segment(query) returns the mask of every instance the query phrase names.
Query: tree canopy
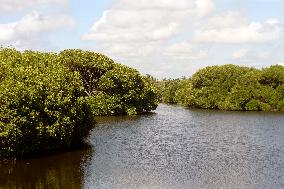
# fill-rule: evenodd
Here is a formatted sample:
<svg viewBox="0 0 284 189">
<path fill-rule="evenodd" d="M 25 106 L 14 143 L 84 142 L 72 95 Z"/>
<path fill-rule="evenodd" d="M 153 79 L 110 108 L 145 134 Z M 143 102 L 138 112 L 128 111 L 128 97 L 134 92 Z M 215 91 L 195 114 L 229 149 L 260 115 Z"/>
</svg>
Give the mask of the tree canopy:
<svg viewBox="0 0 284 189">
<path fill-rule="evenodd" d="M 58 62 L 55 54 L 51 53 L 42 53 L 30 51 L 19 52 L 13 49 L 0 49 L 0 74 L 1 78 L 0 83 L 0 157 L 6 158 L 9 157 L 22 157 L 36 153 L 52 151 L 77 145 L 81 142 L 93 125 L 93 118 L 89 106 L 84 99 L 84 88 L 79 74 L 70 72 L 67 68 Z"/>
<path fill-rule="evenodd" d="M 190 107 L 209 109 L 234 110 L 263 111 L 284 111 L 283 107 L 284 101 L 284 95 L 283 91 L 284 87 L 284 67 L 280 65 L 274 65 L 267 68 L 260 69 L 238 66 L 228 64 L 230 65 L 216 66 L 210 66 L 198 71 L 189 79 L 174 80 L 160 81 L 166 83 L 163 89 L 163 98 L 165 103 L 178 103 Z"/>
<path fill-rule="evenodd" d="M 116 63 L 112 60 L 104 55 L 88 51 L 76 50 L 66 50 L 62 52 L 58 56 L 60 62 L 67 66 L 71 71 L 79 72 L 84 84 L 86 98 L 91 106 L 94 115 L 119 115 L 124 114 L 133 115 L 155 110 L 158 104 L 158 94 L 154 85 L 144 76 L 140 75 L 138 71 L 132 68 Z"/>
<path fill-rule="evenodd" d="M 69 148 L 80 144 L 94 125 L 94 116 L 103 115 L 133 115 L 153 110 L 157 107 L 158 101 L 157 91 L 153 84 L 136 70 L 117 63 L 103 55 L 89 51 L 77 50 L 65 50 L 59 53 L 44 53 L 32 51 L 25 51 L 21 52 L 14 49 L 6 48 L 1 48 L 0 54 L 0 158 L 19 157 L 24 157 L 29 155 Z"/>
</svg>

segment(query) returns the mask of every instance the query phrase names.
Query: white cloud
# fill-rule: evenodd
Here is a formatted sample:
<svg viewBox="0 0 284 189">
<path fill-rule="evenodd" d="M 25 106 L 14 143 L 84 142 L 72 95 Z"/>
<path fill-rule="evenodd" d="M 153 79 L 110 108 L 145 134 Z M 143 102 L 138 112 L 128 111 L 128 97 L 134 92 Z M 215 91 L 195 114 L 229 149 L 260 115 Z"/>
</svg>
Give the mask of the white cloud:
<svg viewBox="0 0 284 189">
<path fill-rule="evenodd" d="M 114 4 L 114 8 L 116 9 L 129 10 L 129 9 L 136 10 L 150 9 L 157 10 L 165 9 L 169 10 L 173 10 L 190 9 L 194 7 L 194 1 L 186 0 L 180 0 L 176 1 L 170 0 L 150 0 L 152 1 L 146 0 L 139 0 L 139 2 L 138 2 L 134 0 L 119 0 L 115 6 Z"/>
<path fill-rule="evenodd" d="M 207 54 L 205 50 L 195 49 L 194 45 L 184 39 L 180 40 L 178 39 L 184 32 L 185 27 L 192 25 L 195 19 L 206 16 L 214 11 L 214 5 L 211 0 L 154 0 L 142 0 L 138 2 L 133 0 L 120 0 L 108 10 L 104 11 L 103 15 L 98 21 L 94 23 L 90 30 L 82 36 L 82 40 L 95 40 L 97 45 L 97 50 L 107 54 L 120 61 L 126 60 L 128 65 L 143 69 L 142 72 L 146 70 L 153 73 L 160 73 L 158 70 L 166 66 L 161 64 L 169 61 L 178 63 L 178 59 L 186 59 L 193 60 L 205 58 Z M 143 66 L 136 65 L 137 61 L 133 61 L 133 58 L 140 59 Z M 154 61 L 157 66 L 152 65 Z"/>
<path fill-rule="evenodd" d="M 283 34 L 283 29 L 280 24 L 278 20 L 274 18 L 269 19 L 263 23 L 259 22 L 249 22 L 247 18 L 239 13 L 229 12 L 227 13 L 223 13 L 210 18 L 197 28 L 194 33 L 194 41 L 202 43 L 230 43 L 234 44 L 247 43 L 265 43 L 274 41 L 279 39 Z"/>
<path fill-rule="evenodd" d="M 248 52 L 248 49 L 241 49 L 233 53 L 232 58 L 235 59 L 241 59 L 247 56 Z"/>
<path fill-rule="evenodd" d="M 165 40 L 170 39 L 178 35 L 180 31 L 184 26 L 184 24 L 193 20 L 197 14 L 208 14 L 213 8 L 213 4 L 211 0 L 196 0 L 198 1 L 181 0 L 177 1 L 173 0 L 142 0 L 138 2 L 133 0 L 119 0 L 111 9 L 104 11 L 102 16 L 92 27 L 87 33 L 82 36 L 82 40 L 92 40 L 108 42 L 121 42 L 119 41 L 128 42 L 148 42 Z"/>
<path fill-rule="evenodd" d="M 196 0 L 196 4 L 197 12 L 199 16 L 206 16 L 213 12 L 215 9 L 215 4 L 210 0 Z"/>
<path fill-rule="evenodd" d="M 251 66 L 255 65 L 259 66 L 260 63 L 263 63 L 268 64 L 271 59 L 272 59 L 271 55 L 272 55 L 270 51 L 263 50 L 249 49 L 245 48 L 241 48 L 233 53 L 232 55 L 232 59 L 233 59 L 235 63 L 239 63 L 248 65 L 249 64 Z"/>
<path fill-rule="evenodd" d="M 210 17 L 209 17 L 203 21 L 197 23 L 196 28 L 199 29 L 209 30 L 212 29 L 219 29 L 236 27 L 240 27 L 249 23 L 247 19 L 245 17 L 241 12 L 234 11 L 230 11 L 228 12 L 220 12 L 215 14 Z"/>
<path fill-rule="evenodd" d="M 165 52 L 167 53 L 165 54 L 175 54 L 173 55 L 179 54 L 183 55 L 185 54 L 192 53 L 194 48 L 192 44 L 184 42 L 180 43 L 177 43 L 170 46 L 166 48 Z"/>
<path fill-rule="evenodd" d="M 56 4 L 57 6 L 58 4 L 61 5 L 65 6 L 68 4 L 68 0 L 1 0 L 0 7 L 0 14 L 7 13 L 13 13 L 37 6 L 41 6 L 52 5 Z"/>
<path fill-rule="evenodd" d="M 144 73 L 146 72 L 151 73 L 160 78 L 166 76 L 171 77 L 180 74 L 185 75 L 195 69 L 205 65 L 231 63 L 232 60 L 237 63 L 249 63 L 253 66 L 253 62 L 262 59 L 262 62 L 267 60 L 271 56 L 271 52 L 264 50 L 251 50 L 261 45 L 279 40 L 283 35 L 283 28 L 279 20 L 275 18 L 268 18 L 265 22 L 255 21 L 251 21 L 244 13 L 237 11 L 219 11 L 212 0 L 117 0 L 115 4 L 103 13 L 102 17 L 97 21 L 93 25 L 81 38 L 83 40 L 94 40 L 96 43 L 96 50 L 109 55 L 118 61 L 137 68 Z"/>
<path fill-rule="evenodd" d="M 166 48 L 165 47 L 164 54 L 169 56 L 178 57 L 186 59 L 202 59 L 207 57 L 207 52 L 204 50 L 199 50 L 193 45 L 187 42 L 180 42 L 182 43 L 177 43 L 170 46 Z"/>
<path fill-rule="evenodd" d="M 179 30 L 180 24 L 178 21 L 183 18 L 183 17 L 186 12 L 180 11 L 158 10 L 152 10 L 148 9 L 136 11 L 137 10 L 125 10 L 115 9 L 113 10 L 105 11 L 101 19 L 97 22 L 94 25 L 88 33 L 82 36 L 82 40 L 95 40 L 107 42 L 116 42 L 153 41 L 165 40 L 170 38 L 177 34 Z"/>
<path fill-rule="evenodd" d="M 5 24 L 0 24 L 0 44 L 9 45 L 14 45 L 21 48 L 23 44 L 30 44 L 35 41 L 39 40 L 38 37 L 45 33 L 52 32 L 63 27 L 70 26 L 74 25 L 74 19 L 68 15 L 64 15 L 44 16 L 36 11 L 33 12 L 22 17 L 19 21 Z"/>
</svg>

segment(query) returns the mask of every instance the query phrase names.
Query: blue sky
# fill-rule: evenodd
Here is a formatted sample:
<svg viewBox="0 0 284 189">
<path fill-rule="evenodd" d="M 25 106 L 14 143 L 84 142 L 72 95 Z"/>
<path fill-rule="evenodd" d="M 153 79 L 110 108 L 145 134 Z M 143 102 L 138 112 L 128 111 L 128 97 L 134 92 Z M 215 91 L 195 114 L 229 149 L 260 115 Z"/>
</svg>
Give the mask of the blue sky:
<svg viewBox="0 0 284 189">
<path fill-rule="evenodd" d="M 251 66 L 260 68 L 275 64 L 284 64 L 284 15 L 283 11 L 284 1 L 278 0 L 153 0 L 86 0 L 82 1 L 68 0 L 1 0 L 0 9 L 0 46 L 12 46 L 20 50 L 27 49 L 46 51 L 58 51 L 70 48 L 80 48 L 100 52 L 109 56 L 118 62 L 134 67 L 144 74 L 149 73 L 159 78 L 189 76 L 200 68 L 211 65 L 232 63 L 233 64 Z"/>
</svg>

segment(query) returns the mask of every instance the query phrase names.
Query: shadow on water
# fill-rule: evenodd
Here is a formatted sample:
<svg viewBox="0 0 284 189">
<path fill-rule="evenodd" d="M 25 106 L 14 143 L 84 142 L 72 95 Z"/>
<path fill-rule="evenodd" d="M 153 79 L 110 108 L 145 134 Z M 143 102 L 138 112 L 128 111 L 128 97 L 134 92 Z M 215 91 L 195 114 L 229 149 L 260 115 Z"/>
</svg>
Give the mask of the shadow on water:
<svg viewBox="0 0 284 189">
<path fill-rule="evenodd" d="M 0 189 L 48 189 L 50 188 L 55 189 L 75 189 L 82 188 L 83 182 L 84 169 L 83 168 L 85 163 L 87 163 L 92 153 L 92 149 L 85 149 L 81 150 L 45 157 L 26 160 L 19 160 L 15 162 L 8 162 L 0 164 Z"/>
<path fill-rule="evenodd" d="M 280 113 L 256 112 L 235 112 L 200 110 L 192 110 L 177 106 L 162 105 L 157 108 L 156 113 L 137 116 L 97 117 L 97 126 L 92 130 L 88 140 L 92 148 L 85 150 L 80 150 L 32 160 L 19 161 L 15 164 L 0 164 L 0 188 L 15 189 L 59 188 L 114 189 L 119 188 L 128 189 L 189 189 L 211 189 L 219 188 L 242 189 L 273 189 L 284 188 L 284 115 Z"/>
<path fill-rule="evenodd" d="M 157 113 L 153 112 L 147 112 L 149 113 L 145 113 L 141 115 L 125 116 L 127 115 L 121 116 L 97 116 L 96 118 L 96 122 L 99 124 L 105 124 L 103 123 L 109 124 L 117 122 L 122 122 L 120 121 L 124 122 L 128 121 L 129 122 L 134 121 L 134 122 L 140 119 L 142 119 L 146 117 L 153 117 L 157 115 Z"/>
</svg>

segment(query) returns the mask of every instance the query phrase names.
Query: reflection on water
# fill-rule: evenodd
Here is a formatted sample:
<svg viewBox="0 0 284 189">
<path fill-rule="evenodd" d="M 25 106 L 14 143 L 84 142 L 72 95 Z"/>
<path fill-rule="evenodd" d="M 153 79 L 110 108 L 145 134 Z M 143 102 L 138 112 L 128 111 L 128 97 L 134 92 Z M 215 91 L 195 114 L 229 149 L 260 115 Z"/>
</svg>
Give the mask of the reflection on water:
<svg viewBox="0 0 284 189">
<path fill-rule="evenodd" d="M 84 170 L 82 168 L 87 161 L 91 153 L 91 149 L 87 150 L 82 150 L 71 152 L 61 154 L 37 159 L 33 159 L 20 161 L 13 163 L 0 164 L 0 188 L 6 189 L 52 189 L 64 189 L 62 188 L 75 189 L 82 188 L 82 179 Z"/>
<path fill-rule="evenodd" d="M 160 105 L 155 114 L 130 117 L 103 117 L 98 120 L 98 125 L 92 132 L 88 139 L 92 145 L 94 149 L 65 153 L 60 155 L 25 161 L 18 161 L 16 165 L 1 165 L 0 180 L 0 188 L 39 188 L 85 188 L 89 189 L 138 188 L 160 188 L 164 189 L 171 188 L 194 188 L 250 188 L 254 189 L 269 188 L 284 188 L 284 115 L 279 113 L 249 112 L 230 112 L 218 111 L 190 110 L 177 106 Z"/>
</svg>

